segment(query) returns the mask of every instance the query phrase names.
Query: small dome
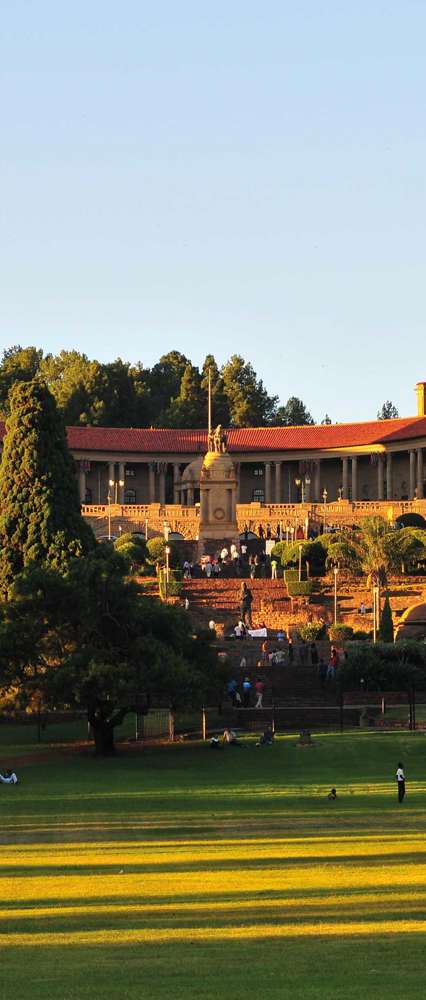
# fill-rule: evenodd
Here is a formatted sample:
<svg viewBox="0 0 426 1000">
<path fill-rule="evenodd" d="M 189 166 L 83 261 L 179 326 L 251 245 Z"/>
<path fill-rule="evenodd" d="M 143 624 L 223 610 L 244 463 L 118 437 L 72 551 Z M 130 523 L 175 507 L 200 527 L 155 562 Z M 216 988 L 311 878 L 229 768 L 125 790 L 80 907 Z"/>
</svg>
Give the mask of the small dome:
<svg viewBox="0 0 426 1000">
<path fill-rule="evenodd" d="M 200 455 L 186 466 L 186 467 L 182 474 L 181 480 L 182 484 L 195 484 L 199 486 L 201 469 L 204 461 L 204 456 Z"/>
</svg>

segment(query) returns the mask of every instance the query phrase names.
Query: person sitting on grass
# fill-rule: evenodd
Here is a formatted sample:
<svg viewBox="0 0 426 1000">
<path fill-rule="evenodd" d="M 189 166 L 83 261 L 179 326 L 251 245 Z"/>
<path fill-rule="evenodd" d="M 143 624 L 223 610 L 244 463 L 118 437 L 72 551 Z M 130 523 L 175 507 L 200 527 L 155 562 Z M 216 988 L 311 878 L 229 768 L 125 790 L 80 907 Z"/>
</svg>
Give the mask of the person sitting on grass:
<svg viewBox="0 0 426 1000">
<path fill-rule="evenodd" d="M 223 742 L 233 746 L 241 746 L 241 744 L 237 737 L 237 736 L 234 730 L 226 727 L 223 734 Z"/>
<path fill-rule="evenodd" d="M 14 785 L 18 783 L 17 774 L 13 771 L 7 770 L 3 773 L 0 773 L 0 782 L 4 784 L 12 784 Z"/>
<path fill-rule="evenodd" d="M 256 746 L 273 746 L 274 736 L 271 727 L 267 727 L 265 730 Z"/>
<path fill-rule="evenodd" d="M 337 793 L 335 788 L 333 787 L 328 794 L 327 799 L 333 801 L 337 799 Z"/>
</svg>

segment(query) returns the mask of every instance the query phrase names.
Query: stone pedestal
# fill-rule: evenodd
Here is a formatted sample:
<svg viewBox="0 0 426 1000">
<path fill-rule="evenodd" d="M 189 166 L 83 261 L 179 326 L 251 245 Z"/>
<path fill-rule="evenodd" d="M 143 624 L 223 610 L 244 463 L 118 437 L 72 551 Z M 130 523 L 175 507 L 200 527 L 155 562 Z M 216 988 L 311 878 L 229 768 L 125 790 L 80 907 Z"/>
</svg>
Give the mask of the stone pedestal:
<svg viewBox="0 0 426 1000">
<path fill-rule="evenodd" d="M 209 451 L 206 455 L 201 468 L 200 479 L 200 522 L 199 539 L 201 551 L 210 550 L 212 542 L 222 543 L 226 541 L 238 543 L 238 531 L 236 515 L 237 480 L 235 467 L 228 453 L 224 452 Z"/>
</svg>

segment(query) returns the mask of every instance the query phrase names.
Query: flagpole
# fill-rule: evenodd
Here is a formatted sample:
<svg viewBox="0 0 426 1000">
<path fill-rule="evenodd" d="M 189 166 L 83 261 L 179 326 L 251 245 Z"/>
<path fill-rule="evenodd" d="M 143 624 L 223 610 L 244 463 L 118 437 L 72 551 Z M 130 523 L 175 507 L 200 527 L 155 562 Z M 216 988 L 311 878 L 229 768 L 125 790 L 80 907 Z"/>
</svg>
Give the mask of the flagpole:
<svg viewBox="0 0 426 1000">
<path fill-rule="evenodd" d="M 212 404 L 211 393 L 211 370 L 209 367 L 208 372 L 208 431 L 209 439 L 210 441 L 211 429 Z"/>
</svg>

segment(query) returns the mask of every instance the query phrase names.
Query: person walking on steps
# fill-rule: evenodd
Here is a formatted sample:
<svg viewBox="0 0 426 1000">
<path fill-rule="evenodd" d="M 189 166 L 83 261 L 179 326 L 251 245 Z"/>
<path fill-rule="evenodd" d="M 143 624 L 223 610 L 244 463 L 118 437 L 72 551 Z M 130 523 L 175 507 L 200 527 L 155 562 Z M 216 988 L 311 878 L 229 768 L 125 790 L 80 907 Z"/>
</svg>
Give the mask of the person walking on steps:
<svg viewBox="0 0 426 1000">
<path fill-rule="evenodd" d="M 243 582 L 240 593 L 241 609 L 241 618 L 244 624 L 251 628 L 252 628 L 252 607 L 253 597 L 252 593 L 245 582 Z"/>
<path fill-rule="evenodd" d="M 399 761 L 396 773 L 396 777 L 398 793 L 398 802 L 402 803 L 405 796 L 405 776 L 403 763 Z"/>
</svg>

